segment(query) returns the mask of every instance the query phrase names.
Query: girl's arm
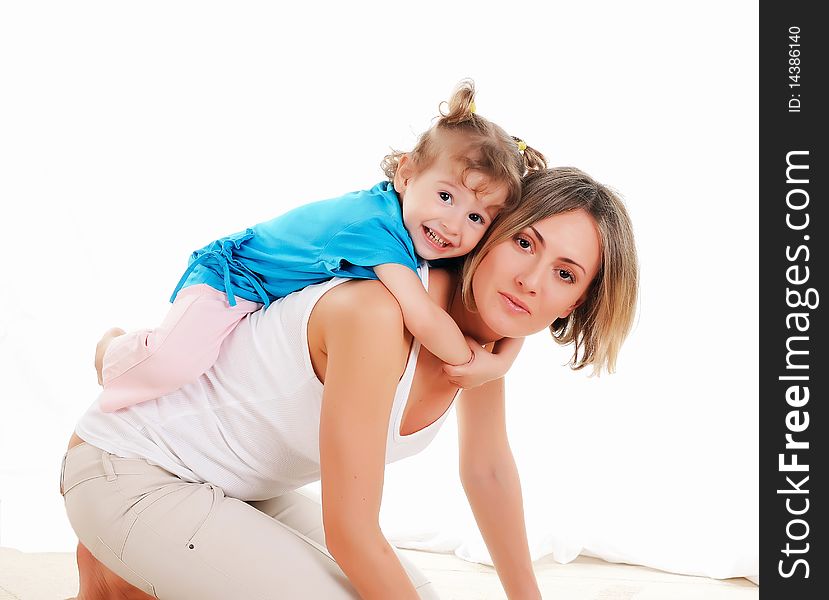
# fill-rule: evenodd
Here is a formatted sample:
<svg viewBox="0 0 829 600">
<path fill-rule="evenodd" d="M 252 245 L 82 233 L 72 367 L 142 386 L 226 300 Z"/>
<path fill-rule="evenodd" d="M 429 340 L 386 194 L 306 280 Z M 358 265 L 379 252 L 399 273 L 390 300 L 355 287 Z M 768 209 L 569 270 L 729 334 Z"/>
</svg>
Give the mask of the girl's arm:
<svg viewBox="0 0 829 600">
<path fill-rule="evenodd" d="M 457 402 L 457 413 L 459 436 L 460 473 L 462 483 L 477 523 L 494 563 L 497 572 L 508 598 L 537 600 L 541 598 L 531 561 L 525 525 L 520 481 L 508 441 L 506 431 L 504 397 L 504 383 L 502 378 L 462 393 Z"/>
<path fill-rule="evenodd" d="M 491 352 L 477 344 L 474 340 L 467 338 L 470 347 L 475 355 L 473 361 L 466 365 L 444 365 L 444 371 L 449 378 L 450 383 L 464 389 L 470 389 L 499 378 L 503 377 L 510 368 L 517 357 L 523 345 L 524 338 L 503 338 L 495 342 Z"/>
<path fill-rule="evenodd" d="M 442 361 L 451 365 L 462 365 L 471 361 L 474 356 L 458 326 L 448 313 L 432 300 L 417 274 L 403 265 L 388 263 L 374 267 L 375 274 L 399 303 L 406 327 L 419 342 Z"/>
<path fill-rule="evenodd" d="M 326 357 L 320 428 L 320 453 L 323 520 L 327 547 L 362 598 L 377 599 L 399 598 L 417 600 L 418 594 L 379 526 L 379 512 L 383 486 L 387 434 L 391 408 L 397 384 L 405 368 L 407 349 L 399 305 L 380 283 L 364 283 L 360 285 L 345 286 L 334 296 L 322 299 L 318 307 L 325 301 L 325 308 L 321 313 L 322 351 Z"/>
</svg>

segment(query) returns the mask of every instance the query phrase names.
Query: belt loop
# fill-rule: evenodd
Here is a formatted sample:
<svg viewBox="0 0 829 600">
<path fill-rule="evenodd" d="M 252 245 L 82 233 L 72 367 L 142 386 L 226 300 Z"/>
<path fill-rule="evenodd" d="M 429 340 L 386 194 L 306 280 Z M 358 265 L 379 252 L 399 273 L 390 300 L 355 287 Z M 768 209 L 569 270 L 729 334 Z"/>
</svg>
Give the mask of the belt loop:
<svg viewBox="0 0 829 600">
<path fill-rule="evenodd" d="M 102 460 L 103 469 L 107 476 L 107 481 L 110 482 L 115 481 L 117 478 L 109 453 L 103 451 L 101 456 Z"/>
</svg>

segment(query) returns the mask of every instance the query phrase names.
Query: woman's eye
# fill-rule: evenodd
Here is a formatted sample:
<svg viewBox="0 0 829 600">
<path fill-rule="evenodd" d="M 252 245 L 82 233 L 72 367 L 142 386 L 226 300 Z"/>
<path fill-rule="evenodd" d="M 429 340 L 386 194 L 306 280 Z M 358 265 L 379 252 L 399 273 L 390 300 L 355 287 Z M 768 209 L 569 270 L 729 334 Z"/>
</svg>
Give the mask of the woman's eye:
<svg viewBox="0 0 829 600">
<path fill-rule="evenodd" d="M 439 196 L 442 202 L 449 204 L 453 203 L 452 202 L 452 195 L 446 192 L 439 192 Z"/>
<path fill-rule="evenodd" d="M 517 237 L 516 240 L 517 245 L 523 249 L 527 249 L 531 248 L 531 241 L 523 237 Z"/>
<path fill-rule="evenodd" d="M 574 284 L 575 280 L 573 273 L 565 269 L 558 269 L 558 274 L 560 278 L 569 282 Z"/>
<path fill-rule="evenodd" d="M 484 221 L 483 217 L 480 215 L 476 213 L 470 213 L 469 218 L 472 222 L 477 223 L 483 223 Z"/>
</svg>

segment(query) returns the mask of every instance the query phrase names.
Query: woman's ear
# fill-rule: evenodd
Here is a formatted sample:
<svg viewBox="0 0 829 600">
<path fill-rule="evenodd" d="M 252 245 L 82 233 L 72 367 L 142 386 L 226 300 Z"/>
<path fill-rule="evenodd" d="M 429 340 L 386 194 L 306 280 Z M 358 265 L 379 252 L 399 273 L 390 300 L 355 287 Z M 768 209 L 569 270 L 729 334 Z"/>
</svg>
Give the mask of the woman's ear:
<svg viewBox="0 0 829 600">
<path fill-rule="evenodd" d="M 411 159 L 408 154 L 402 154 L 399 160 L 397 169 L 395 173 L 393 184 L 396 192 L 400 195 L 402 195 L 408 185 L 409 180 L 413 174 L 414 171 Z"/>
<path fill-rule="evenodd" d="M 559 316 L 558 318 L 562 319 L 566 319 L 572 312 L 577 306 L 578 305 L 574 305 L 570 307 L 560 315 Z"/>
<path fill-rule="evenodd" d="M 574 303 L 563 312 L 559 317 L 559 318 L 563 319 L 569 317 L 570 314 L 584 302 L 586 298 L 586 294 L 581 297 Z"/>
</svg>

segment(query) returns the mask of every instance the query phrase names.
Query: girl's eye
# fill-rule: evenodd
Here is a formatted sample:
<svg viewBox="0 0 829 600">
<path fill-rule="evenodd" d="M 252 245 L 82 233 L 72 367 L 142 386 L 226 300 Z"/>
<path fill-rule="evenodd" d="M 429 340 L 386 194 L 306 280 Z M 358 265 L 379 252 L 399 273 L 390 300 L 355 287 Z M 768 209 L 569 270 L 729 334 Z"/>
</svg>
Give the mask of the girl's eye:
<svg viewBox="0 0 829 600">
<path fill-rule="evenodd" d="M 526 250 L 527 249 L 531 248 L 531 244 L 530 240 L 524 237 L 519 236 L 515 238 L 516 244 L 521 248 Z"/>
<path fill-rule="evenodd" d="M 558 269 L 558 276 L 569 283 L 575 283 L 575 279 L 573 273 L 565 269 Z"/>
<path fill-rule="evenodd" d="M 484 220 L 482 216 L 476 213 L 472 213 L 468 216 L 470 220 L 475 223 L 479 223 L 479 224 L 484 222 Z"/>
<path fill-rule="evenodd" d="M 449 204 L 453 203 L 452 202 L 452 197 L 449 193 L 441 191 L 440 193 L 439 191 L 439 196 L 442 202 Z"/>
</svg>

